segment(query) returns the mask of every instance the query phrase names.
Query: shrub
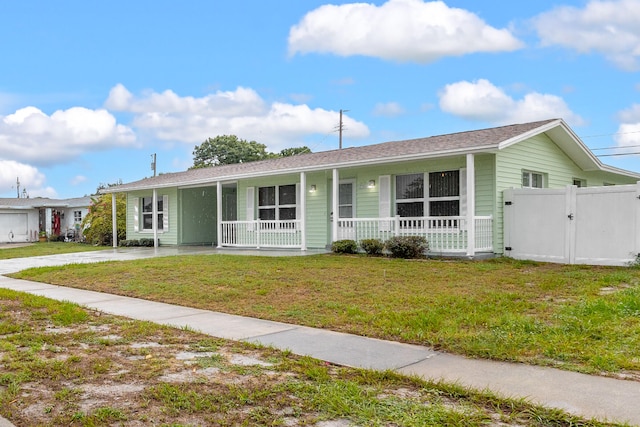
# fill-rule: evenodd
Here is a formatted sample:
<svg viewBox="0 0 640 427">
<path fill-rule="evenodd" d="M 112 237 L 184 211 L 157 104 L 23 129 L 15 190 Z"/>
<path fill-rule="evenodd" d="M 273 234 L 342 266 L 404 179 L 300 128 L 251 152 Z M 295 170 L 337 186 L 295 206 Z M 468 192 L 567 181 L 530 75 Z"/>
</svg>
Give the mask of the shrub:
<svg viewBox="0 0 640 427">
<path fill-rule="evenodd" d="M 133 239 L 129 240 L 120 240 L 118 243 L 119 246 L 126 247 L 135 247 L 140 245 L 140 244 L 139 240 Z"/>
<path fill-rule="evenodd" d="M 423 257 L 425 252 L 428 250 L 428 243 L 425 237 L 421 236 L 395 236 L 386 241 L 385 247 L 390 253 L 392 257 L 410 259 Z"/>
<path fill-rule="evenodd" d="M 357 243 L 353 240 L 346 239 L 344 240 L 340 240 L 332 242 L 331 250 L 335 253 L 349 254 L 353 254 L 357 253 Z"/>
<path fill-rule="evenodd" d="M 139 245 L 145 247 L 152 247 L 154 246 L 154 242 L 152 238 L 141 238 L 139 241 Z"/>
<path fill-rule="evenodd" d="M 376 256 L 382 254 L 384 248 L 384 244 L 381 240 L 377 239 L 365 239 L 360 242 L 360 247 L 369 255 Z"/>
</svg>

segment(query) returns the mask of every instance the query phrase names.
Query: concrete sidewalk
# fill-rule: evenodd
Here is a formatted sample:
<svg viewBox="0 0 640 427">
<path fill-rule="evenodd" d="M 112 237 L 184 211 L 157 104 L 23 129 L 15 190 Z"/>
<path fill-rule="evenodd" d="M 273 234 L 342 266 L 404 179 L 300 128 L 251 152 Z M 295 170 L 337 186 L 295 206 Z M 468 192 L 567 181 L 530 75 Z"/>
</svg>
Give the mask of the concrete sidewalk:
<svg viewBox="0 0 640 427">
<path fill-rule="evenodd" d="M 527 365 L 477 360 L 434 351 L 425 347 L 367 338 L 324 330 L 237 316 L 126 297 L 12 279 L 0 275 L 0 287 L 26 292 L 54 299 L 74 302 L 90 308 L 121 316 L 179 327 L 187 327 L 217 337 L 266 345 L 342 365 L 380 370 L 390 369 L 409 375 L 417 375 L 426 379 L 444 380 L 479 389 L 488 389 L 501 396 L 524 398 L 542 405 L 561 409 L 579 416 L 640 425 L 640 382 L 619 380 Z M 173 253 L 155 250 L 141 251 L 114 250 L 14 260 L 0 261 L 0 274 L 38 265 L 56 265 L 75 262 L 91 262 L 168 255 Z"/>
</svg>

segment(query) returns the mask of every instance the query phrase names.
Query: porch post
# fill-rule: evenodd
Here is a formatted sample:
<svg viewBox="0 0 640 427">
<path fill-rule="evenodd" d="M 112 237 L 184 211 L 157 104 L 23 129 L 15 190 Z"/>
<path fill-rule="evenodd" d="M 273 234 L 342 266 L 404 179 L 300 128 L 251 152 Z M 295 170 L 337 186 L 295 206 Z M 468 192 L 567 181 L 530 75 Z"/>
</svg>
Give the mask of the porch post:
<svg viewBox="0 0 640 427">
<path fill-rule="evenodd" d="M 466 216 L 467 228 L 467 256 L 472 257 L 475 255 L 475 226 L 476 228 L 475 219 L 475 169 L 474 154 L 470 153 L 466 155 L 466 165 L 467 169 L 466 176 L 466 188 L 467 192 L 466 196 L 467 198 L 466 202 L 467 210 Z"/>
<path fill-rule="evenodd" d="M 301 171 L 300 176 L 300 213 L 301 235 L 301 250 L 303 251 L 307 250 L 306 241 L 306 199 L 307 195 L 306 186 L 306 173 Z"/>
<path fill-rule="evenodd" d="M 217 238 L 217 248 L 222 248 L 222 239 L 223 235 L 222 230 L 222 184 L 218 180 L 216 188 L 216 216 Z"/>
<path fill-rule="evenodd" d="M 117 248 L 118 246 L 117 227 L 117 218 L 116 197 L 116 193 L 111 193 L 112 195 L 112 234 L 113 248 Z"/>
<path fill-rule="evenodd" d="M 338 239 L 338 235 L 339 203 L 338 205 L 339 197 L 339 174 L 337 169 L 333 169 L 332 174 L 332 222 L 332 241 L 336 241 Z"/>
<path fill-rule="evenodd" d="M 157 189 L 153 188 L 152 206 L 152 224 L 154 244 L 154 248 L 158 248 L 158 221 L 157 214 L 158 216 L 157 205 Z"/>
</svg>

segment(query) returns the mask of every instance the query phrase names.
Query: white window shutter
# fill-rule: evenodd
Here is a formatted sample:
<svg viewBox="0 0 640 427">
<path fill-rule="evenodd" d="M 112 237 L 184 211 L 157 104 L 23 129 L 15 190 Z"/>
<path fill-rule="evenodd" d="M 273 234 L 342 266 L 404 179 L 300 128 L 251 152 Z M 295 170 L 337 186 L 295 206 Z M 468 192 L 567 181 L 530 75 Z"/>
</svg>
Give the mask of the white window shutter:
<svg viewBox="0 0 640 427">
<path fill-rule="evenodd" d="M 467 212 L 467 172 L 466 168 L 462 168 L 459 172 L 459 184 L 460 206 L 460 216 L 465 216 Z"/>
<path fill-rule="evenodd" d="M 459 215 L 465 218 L 467 211 L 467 168 L 461 168 L 459 172 L 459 193 L 460 197 L 459 204 Z M 466 219 L 461 220 L 462 225 L 461 229 L 466 230 Z"/>
<path fill-rule="evenodd" d="M 300 202 L 301 204 L 300 187 L 300 183 L 296 183 L 296 220 L 300 220 L 301 218 L 301 212 L 300 207 L 301 209 Z"/>
<path fill-rule="evenodd" d="M 391 215 L 391 176 L 387 175 L 383 176 L 379 176 L 379 218 L 389 218 Z M 390 221 L 379 221 L 379 231 L 389 231 L 391 226 Z"/>
<path fill-rule="evenodd" d="M 246 221 L 253 221 L 255 218 L 255 187 L 247 187 L 246 192 Z M 247 228 L 248 231 L 253 231 L 253 224 L 249 224 Z"/>
<path fill-rule="evenodd" d="M 163 204 L 163 232 L 168 232 L 169 230 L 169 197 L 168 195 L 164 195 L 162 196 Z"/>
<path fill-rule="evenodd" d="M 132 197 L 133 208 L 133 212 L 134 232 L 139 232 L 140 220 L 139 215 L 140 205 L 140 201 L 138 197 L 134 197 L 133 199 Z"/>
</svg>

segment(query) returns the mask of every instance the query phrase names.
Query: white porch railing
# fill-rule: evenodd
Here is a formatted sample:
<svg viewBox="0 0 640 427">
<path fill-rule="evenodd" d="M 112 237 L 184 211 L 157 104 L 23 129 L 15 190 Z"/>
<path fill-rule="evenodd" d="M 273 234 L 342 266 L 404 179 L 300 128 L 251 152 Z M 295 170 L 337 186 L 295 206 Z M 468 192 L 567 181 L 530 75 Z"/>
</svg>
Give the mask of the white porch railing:
<svg viewBox="0 0 640 427">
<path fill-rule="evenodd" d="M 429 244 L 430 252 L 466 252 L 468 245 L 467 218 L 460 216 L 452 216 L 450 217 L 417 217 L 413 218 L 403 217 L 375 218 L 343 218 L 338 220 L 338 235 L 336 240 L 349 239 L 359 241 L 365 239 L 379 239 L 384 241 L 394 236 L 409 236 L 413 235 L 424 236 Z M 475 224 L 475 252 L 493 251 L 493 226 L 492 216 L 477 216 L 474 218 Z"/>
<path fill-rule="evenodd" d="M 302 248 L 301 220 L 285 220 L 281 221 L 269 220 L 255 220 L 253 221 L 221 221 L 221 246 L 238 247 L 253 247 L 257 248 L 266 247 L 289 248 Z"/>
<path fill-rule="evenodd" d="M 365 239 L 375 238 L 384 241 L 393 236 L 402 236 L 417 235 L 426 237 L 431 252 L 463 253 L 467 251 L 468 245 L 467 217 L 455 216 L 453 217 L 418 217 L 414 218 L 400 217 L 378 218 L 343 218 L 338 220 L 338 234 L 336 240 L 349 239 L 359 241 Z M 220 246 L 228 247 L 247 247 L 302 248 L 301 220 L 273 221 L 254 220 L 252 221 L 222 221 L 221 226 Z M 475 252 L 488 252 L 493 250 L 493 223 L 492 216 L 475 216 Z"/>
</svg>

